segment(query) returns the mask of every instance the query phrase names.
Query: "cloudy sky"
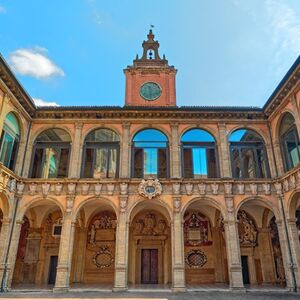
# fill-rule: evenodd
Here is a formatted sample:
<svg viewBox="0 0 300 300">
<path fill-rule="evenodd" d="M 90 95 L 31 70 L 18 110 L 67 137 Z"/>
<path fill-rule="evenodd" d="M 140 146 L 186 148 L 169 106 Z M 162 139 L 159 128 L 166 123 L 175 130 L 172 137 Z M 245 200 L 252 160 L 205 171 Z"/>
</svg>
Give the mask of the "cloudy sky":
<svg viewBox="0 0 300 300">
<path fill-rule="evenodd" d="M 300 53 L 300 9 L 299 0 L 125 0 L 6 0 L 0 0 L 0 52 L 9 64 L 19 80 L 35 101 L 40 105 L 46 102 L 55 105 L 124 105 L 125 84 L 123 70 L 126 66 L 131 64 L 137 53 L 141 55 L 141 43 L 145 39 L 151 23 L 155 25 L 154 32 L 160 43 L 160 53 L 165 54 L 170 64 L 178 68 L 177 81 L 177 105 L 227 105 L 262 106 Z"/>
</svg>

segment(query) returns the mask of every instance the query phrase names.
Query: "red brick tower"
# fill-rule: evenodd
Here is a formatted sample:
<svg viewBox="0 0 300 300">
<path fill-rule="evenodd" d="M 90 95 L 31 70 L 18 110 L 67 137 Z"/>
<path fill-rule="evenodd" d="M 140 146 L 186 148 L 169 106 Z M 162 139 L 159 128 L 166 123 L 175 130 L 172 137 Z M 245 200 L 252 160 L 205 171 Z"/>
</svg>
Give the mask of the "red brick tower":
<svg viewBox="0 0 300 300">
<path fill-rule="evenodd" d="M 125 106 L 176 106 L 176 95 L 175 78 L 177 71 L 173 66 L 169 66 L 165 56 L 161 59 L 158 52 L 159 42 L 154 40 L 154 35 L 150 29 L 148 36 L 148 40 L 143 42 L 143 54 L 141 58 L 136 57 L 132 66 L 128 66 L 124 71 L 126 78 L 126 83 Z"/>
</svg>

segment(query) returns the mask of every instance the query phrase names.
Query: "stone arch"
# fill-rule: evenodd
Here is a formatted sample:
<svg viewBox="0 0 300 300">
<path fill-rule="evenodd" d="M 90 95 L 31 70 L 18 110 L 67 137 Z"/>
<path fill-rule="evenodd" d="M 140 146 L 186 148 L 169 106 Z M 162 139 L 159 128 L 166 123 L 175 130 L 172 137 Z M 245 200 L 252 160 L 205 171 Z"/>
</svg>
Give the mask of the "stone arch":
<svg viewBox="0 0 300 300">
<path fill-rule="evenodd" d="M 10 202 L 8 197 L 5 193 L 1 192 L 3 193 L 0 193 L 0 209 L 2 210 L 3 216 L 4 217 L 8 217 L 10 215 L 11 211 L 10 212 L 11 207 L 10 206 Z"/>
<path fill-rule="evenodd" d="M 195 197 L 187 202 L 181 209 L 182 219 L 184 215 L 186 210 L 192 205 L 197 202 L 201 202 L 201 206 L 210 206 L 220 211 L 222 216 L 226 221 L 227 217 L 227 209 L 218 201 L 213 198 L 209 197 Z"/>
<path fill-rule="evenodd" d="M 287 208 L 288 218 L 291 219 L 295 219 L 296 210 L 299 208 L 300 204 L 300 191 L 299 189 L 295 189 L 297 190 L 293 191 L 288 200 L 287 205 L 286 203 Z"/>
<path fill-rule="evenodd" d="M 248 197 L 243 199 L 237 206 L 235 210 L 235 219 L 237 219 L 237 214 L 238 212 L 244 204 L 249 204 L 247 203 L 251 202 L 251 204 L 256 205 L 267 208 L 274 214 L 277 220 L 281 219 L 280 216 L 280 214 L 278 208 L 275 207 L 273 202 L 272 202 L 268 199 L 258 196 L 250 197 Z"/>
<path fill-rule="evenodd" d="M 275 129 L 273 133 L 273 138 L 274 142 L 279 142 L 280 138 L 280 129 L 282 122 L 283 118 L 288 114 L 291 114 L 295 121 L 296 120 L 295 115 L 295 114 L 291 109 L 285 108 L 281 113 L 280 111 L 280 116 L 279 116 L 275 125 Z"/>
<path fill-rule="evenodd" d="M 248 125 L 244 126 L 240 125 L 237 125 L 230 130 L 227 135 L 227 140 L 230 144 L 229 139 L 232 133 L 238 130 L 244 129 L 249 130 L 250 130 L 256 133 L 261 137 L 263 142 L 265 146 L 269 144 L 270 144 L 270 138 L 259 128 L 252 125 Z"/>
<path fill-rule="evenodd" d="M 200 124 L 202 125 L 200 126 L 189 126 L 187 127 L 179 133 L 179 142 L 180 142 L 184 134 L 191 130 L 198 129 L 208 132 L 215 140 L 216 144 L 218 144 L 219 146 L 218 133 L 216 132 L 211 128 L 205 125 Z"/>
<path fill-rule="evenodd" d="M 130 223 L 139 212 L 146 209 L 153 209 L 154 206 L 164 208 L 164 212 L 160 211 L 166 218 L 171 224 L 172 220 L 173 220 L 172 215 L 172 210 L 163 200 L 159 199 L 154 199 L 150 200 L 141 198 L 135 202 L 132 206 L 128 208 L 127 221 L 128 222 Z"/>
<path fill-rule="evenodd" d="M 71 130 L 67 126 L 59 124 L 53 125 L 55 124 L 50 124 L 52 125 L 47 125 L 43 126 L 36 131 L 34 133 L 30 138 L 30 143 L 31 141 L 33 145 L 34 144 L 38 136 L 42 133 L 47 130 L 54 129 L 60 129 L 66 132 L 69 136 L 71 141 L 69 142 L 72 144 L 74 140 L 74 135 Z"/>
<path fill-rule="evenodd" d="M 101 204 L 105 204 L 106 207 L 111 207 L 113 210 L 118 220 L 118 208 L 113 201 L 109 200 L 108 198 L 100 197 L 90 197 L 80 202 L 77 206 L 73 208 L 72 214 L 72 218 L 73 222 L 75 222 L 77 217 L 84 206 L 88 204 L 91 204 L 99 202 Z M 86 224 L 88 220 L 85 220 Z"/>
<path fill-rule="evenodd" d="M 90 128 L 82 134 L 81 139 L 80 145 L 83 145 L 87 136 L 92 132 L 96 130 L 103 129 L 105 129 L 113 131 L 119 138 L 120 145 L 122 142 L 122 134 L 119 129 L 116 126 L 112 125 L 108 126 L 110 127 L 103 125 L 97 125 L 97 126 Z"/>
<path fill-rule="evenodd" d="M 169 146 L 172 141 L 172 137 L 170 132 L 169 132 L 161 126 L 157 124 L 156 124 L 152 126 L 147 125 L 143 125 L 139 126 L 130 133 L 130 137 L 129 140 L 131 144 L 132 142 L 132 141 L 135 136 L 135 135 L 144 130 L 151 129 L 159 131 L 167 137 L 169 144 Z"/>
</svg>

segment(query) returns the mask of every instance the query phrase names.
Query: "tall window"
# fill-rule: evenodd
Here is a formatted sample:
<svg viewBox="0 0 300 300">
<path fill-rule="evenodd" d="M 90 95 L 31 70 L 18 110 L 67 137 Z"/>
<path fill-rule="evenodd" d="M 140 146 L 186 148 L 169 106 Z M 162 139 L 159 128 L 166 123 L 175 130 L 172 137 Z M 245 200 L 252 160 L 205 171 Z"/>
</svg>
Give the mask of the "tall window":
<svg viewBox="0 0 300 300">
<path fill-rule="evenodd" d="M 206 131 L 199 129 L 193 129 L 188 131 L 183 135 L 181 140 L 182 154 L 183 176 L 186 178 L 214 178 L 218 177 L 217 155 L 216 146 L 215 140 L 213 136 Z"/>
<path fill-rule="evenodd" d="M 46 130 L 39 135 L 36 139 L 34 146 L 34 154 L 32 163 L 31 174 L 31 178 L 62 178 L 68 176 L 68 171 L 70 151 L 70 147 L 71 139 L 68 133 L 64 130 L 55 128 Z"/>
<path fill-rule="evenodd" d="M 284 160 L 285 170 L 287 171 L 293 168 L 299 164 L 300 160 L 300 150 L 299 148 L 300 146 L 298 133 L 295 125 L 295 121 L 293 116 L 289 113 L 286 113 L 281 122 L 279 135 L 280 133 L 280 139 L 282 154 Z"/>
<path fill-rule="evenodd" d="M 231 158 L 232 170 L 232 174 L 234 178 L 265 178 L 270 177 L 266 151 L 264 145 L 263 139 L 255 132 L 251 130 L 245 129 L 240 129 L 233 132 L 230 136 L 229 140 L 230 144 Z"/>
<path fill-rule="evenodd" d="M 8 113 L 5 119 L 2 132 L 1 134 L 0 149 L 0 160 L 3 164 L 3 165 L 12 170 L 14 170 L 16 160 L 20 135 L 20 131 L 18 122 L 14 114 L 12 113 Z"/>
<path fill-rule="evenodd" d="M 117 134 L 111 130 L 107 129 L 98 129 L 93 131 L 86 137 L 84 147 L 83 168 L 82 173 L 82 177 L 87 178 L 114 178 L 118 176 L 119 147 L 119 138 Z"/>
<path fill-rule="evenodd" d="M 145 129 L 136 134 L 133 140 L 132 173 L 134 178 L 153 177 L 166 178 L 169 176 L 168 171 L 168 140 L 166 136 L 161 132 L 157 130 L 153 129 Z"/>
</svg>

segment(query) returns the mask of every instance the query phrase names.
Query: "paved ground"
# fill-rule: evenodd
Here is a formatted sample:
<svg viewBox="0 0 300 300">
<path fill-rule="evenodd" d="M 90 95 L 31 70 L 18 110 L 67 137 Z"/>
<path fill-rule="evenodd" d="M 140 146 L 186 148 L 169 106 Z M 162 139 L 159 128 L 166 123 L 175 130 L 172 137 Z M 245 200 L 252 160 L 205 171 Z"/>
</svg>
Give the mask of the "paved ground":
<svg viewBox="0 0 300 300">
<path fill-rule="evenodd" d="M 0 294 L 0 299 L 20 299 L 18 298 L 40 300 L 45 299 L 49 300 L 60 299 L 86 299 L 84 300 L 93 299 L 108 299 L 112 300 L 121 299 L 139 300 L 137 299 L 148 300 L 152 299 L 161 300 L 191 300 L 195 299 L 206 300 L 255 300 L 274 300 L 278 299 L 283 300 L 293 300 L 295 299 L 300 300 L 300 294 L 279 292 L 249 292 L 245 293 L 239 292 L 212 292 L 192 292 L 182 293 L 160 292 L 161 293 L 153 292 L 129 292 L 123 293 L 101 292 L 72 292 L 60 294 L 58 293 L 33 292 L 21 293 L 17 293 L 9 292 L 11 293 Z"/>
</svg>

